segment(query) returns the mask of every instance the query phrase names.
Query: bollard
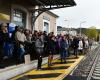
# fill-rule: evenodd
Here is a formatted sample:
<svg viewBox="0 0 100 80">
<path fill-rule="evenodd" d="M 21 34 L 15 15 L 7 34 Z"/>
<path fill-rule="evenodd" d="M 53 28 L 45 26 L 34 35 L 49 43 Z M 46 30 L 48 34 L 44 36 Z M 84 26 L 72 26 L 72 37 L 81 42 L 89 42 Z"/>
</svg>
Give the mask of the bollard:
<svg viewBox="0 0 100 80">
<path fill-rule="evenodd" d="M 30 58 L 30 54 L 28 54 L 24 56 L 25 62 L 25 64 L 29 64 L 31 62 Z"/>
</svg>

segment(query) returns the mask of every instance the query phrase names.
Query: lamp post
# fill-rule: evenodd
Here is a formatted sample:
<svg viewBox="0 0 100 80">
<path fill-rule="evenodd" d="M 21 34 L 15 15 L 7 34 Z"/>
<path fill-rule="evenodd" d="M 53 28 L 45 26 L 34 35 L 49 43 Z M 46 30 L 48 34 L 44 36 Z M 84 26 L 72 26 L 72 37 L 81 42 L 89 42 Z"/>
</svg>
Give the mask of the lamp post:
<svg viewBox="0 0 100 80">
<path fill-rule="evenodd" d="M 68 24 L 66 24 L 68 29 L 68 35 L 69 33 L 69 20 L 65 19 L 64 21 L 66 22 L 64 23 L 68 22 Z"/>
<path fill-rule="evenodd" d="M 82 23 L 86 23 L 86 21 L 82 21 L 81 23 L 80 21 L 80 36 L 82 36 L 82 34 L 81 27 Z"/>
</svg>

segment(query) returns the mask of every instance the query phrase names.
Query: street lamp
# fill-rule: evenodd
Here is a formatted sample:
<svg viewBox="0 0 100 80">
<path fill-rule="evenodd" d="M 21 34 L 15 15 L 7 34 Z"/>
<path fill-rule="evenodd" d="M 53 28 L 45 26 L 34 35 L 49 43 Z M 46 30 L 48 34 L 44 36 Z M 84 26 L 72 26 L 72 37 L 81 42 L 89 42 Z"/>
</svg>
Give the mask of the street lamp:
<svg viewBox="0 0 100 80">
<path fill-rule="evenodd" d="M 66 24 L 67 20 L 68 22 L 67 26 L 68 30 L 68 35 L 69 33 L 69 20 L 66 19 L 64 20 Z"/>
<path fill-rule="evenodd" d="M 86 23 L 86 21 L 82 21 L 81 23 L 80 21 L 80 37 L 82 35 L 81 28 L 82 23 Z"/>
</svg>

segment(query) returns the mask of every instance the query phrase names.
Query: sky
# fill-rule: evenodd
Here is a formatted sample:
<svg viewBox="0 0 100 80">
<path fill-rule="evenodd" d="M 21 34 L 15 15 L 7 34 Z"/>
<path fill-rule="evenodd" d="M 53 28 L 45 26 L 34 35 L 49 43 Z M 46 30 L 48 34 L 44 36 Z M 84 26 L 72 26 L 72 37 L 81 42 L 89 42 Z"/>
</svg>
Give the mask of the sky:
<svg viewBox="0 0 100 80">
<path fill-rule="evenodd" d="M 77 5 L 73 7 L 70 7 L 58 9 L 53 10 L 51 11 L 59 16 L 59 18 L 57 20 L 57 26 L 63 26 L 71 28 L 79 28 L 80 26 L 84 28 L 88 28 L 92 26 L 94 26 L 99 29 L 100 29 L 100 0 L 73 0 L 75 1 Z"/>
</svg>

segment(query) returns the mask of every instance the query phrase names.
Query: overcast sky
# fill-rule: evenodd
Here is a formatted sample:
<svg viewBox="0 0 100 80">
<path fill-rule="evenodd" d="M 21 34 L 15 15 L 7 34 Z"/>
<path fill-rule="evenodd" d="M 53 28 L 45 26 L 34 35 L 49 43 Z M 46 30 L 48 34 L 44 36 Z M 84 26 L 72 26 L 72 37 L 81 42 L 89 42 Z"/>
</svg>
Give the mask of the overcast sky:
<svg viewBox="0 0 100 80">
<path fill-rule="evenodd" d="M 75 0 L 75 1 L 77 5 L 73 7 L 69 7 L 60 9 L 52 10 L 53 12 L 59 16 L 59 18 L 57 20 L 57 25 L 62 26 L 66 26 L 64 25 L 68 26 L 68 21 L 69 23 L 69 25 L 70 27 L 79 28 L 81 22 L 86 21 L 86 22 L 81 24 L 81 27 L 83 27 L 87 28 L 92 26 L 96 26 L 95 27 L 100 29 L 100 0 Z M 69 20 L 67 21 L 64 20 Z"/>
</svg>

